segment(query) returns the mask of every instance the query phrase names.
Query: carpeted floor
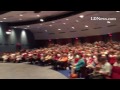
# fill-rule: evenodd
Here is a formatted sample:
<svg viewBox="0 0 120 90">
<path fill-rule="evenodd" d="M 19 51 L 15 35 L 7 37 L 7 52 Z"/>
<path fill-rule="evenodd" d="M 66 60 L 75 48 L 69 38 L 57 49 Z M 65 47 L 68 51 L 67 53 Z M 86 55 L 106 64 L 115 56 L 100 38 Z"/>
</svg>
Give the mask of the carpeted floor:
<svg viewBox="0 0 120 90">
<path fill-rule="evenodd" d="M 68 78 L 70 78 L 70 70 L 58 70 L 58 72 L 62 74 Z"/>
</svg>

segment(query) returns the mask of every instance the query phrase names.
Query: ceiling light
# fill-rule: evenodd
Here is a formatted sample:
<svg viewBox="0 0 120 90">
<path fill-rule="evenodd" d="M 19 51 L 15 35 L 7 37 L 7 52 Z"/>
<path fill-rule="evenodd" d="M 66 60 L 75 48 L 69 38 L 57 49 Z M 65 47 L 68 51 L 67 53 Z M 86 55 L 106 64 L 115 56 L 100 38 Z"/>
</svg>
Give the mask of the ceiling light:
<svg viewBox="0 0 120 90">
<path fill-rule="evenodd" d="M 48 25 L 51 27 L 53 25 Z"/>
<path fill-rule="evenodd" d="M 70 19 L 65 19 L 68 20 Z"/>
<path fill-rule="evenodd" d="M 116 11 L 116 12 L 120 12 L 120 11 Z"/>
<path fill-rule="evenodd" d="M 60 30 L 62 29 L 57 29 Z"/>
<path fill-rule="evenodd" d="M 67 23 L 62 23 L 65 25 Z"/>
<path fill-rule="evenodd" d="M 47 30 L 44 31 L 47 32 Z"/>
<path fill-rule="evenodd" d="M 54 23 L 56 22 L 51 22 Z"/>
<path fill-rule="evenodd" d="M 76 22 L 79 22 L 77 19 Z"/>
<path fill-rule="evenodd" d="M 81 15 L 78 17 L 83 18 L 84 18 L 84 15 Z"/>
<path fill-rule="evenodd" d="M 21 18 L 18 20 L 23 20 Z"/>
<path fill-rule="evenodd" d="M 4 22 L 2 21 L 0 21 L 0 22 Z"/>
<path fill-rule="evenodd" d="M 41 19 L 39 20 L 42 22 L 45 20 Z"/>
<path fill-rule="evenodd" d="M 23 28 L 26 29 L 28 28 Z"/>
<path fill-rule="evenodd" d="M 86 24 L 85 27 L 88 27 Z"/>
<path fill-rule="evenodd" d="M 31 26 L 26 26 L 29 27 Z"/>
<path fill-rule="evenodd" d="M 19 16 L 23 16 L 21 13 Z"/>
<path fill-rule="evenodd" d="M 37 17 L 40 17 L 40 15 L 37 15 Z"/>
<path fill-rule="evenodd" d="M 8 18 L 4 18 L 2 19 L 6 19 Z"/>
<path fill-rule="evenodd" d="M 72 29 L 75 29 L 75 27 L 72 27 Z"/>
<path fill-rule="evenodd" d="M 112 23 L 109 21 L 107 21 L 107 23 Z"/>
<path fill-rule="evenodd" d="M 12 33 L 10 31 L 6 31 L 6 34 L 10 35 Z"/>
<path fill-rule="evenodd" d="M 9 29 L 8 31 L 11 32 L 13 30 Z"/>
<path fill-rule="evenodd" d="M 18 27 L 13 27 L 16 28 Z"/>
<path fill-rule="evenodd" d="M 40 24 L 41 26 L 43 25 L 41 24 Z"/>
</svg>

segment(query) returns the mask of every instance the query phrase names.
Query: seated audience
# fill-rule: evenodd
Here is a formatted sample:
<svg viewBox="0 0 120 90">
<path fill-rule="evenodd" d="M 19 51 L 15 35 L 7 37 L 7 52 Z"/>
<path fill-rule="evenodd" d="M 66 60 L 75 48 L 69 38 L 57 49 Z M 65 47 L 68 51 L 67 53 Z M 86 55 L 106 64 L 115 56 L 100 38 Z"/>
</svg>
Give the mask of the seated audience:
<svg viewBox="0 0 120 90">
<path fill-rule="evenodd" d="M 114 66 L 116 66 L 120 67 L 120 55 L 117 56 L 117 61 L 112 65 Z"/>
<path fill-rule="evenodd" d="M 92 79 L 105 79 L 106 76 L 110 76 L 111 75 L 112 67 L 111 65 L 107 60 L 106 56 L 102 56 L 99 61 L 99 66 L 96 66 L 96 67 L 90 77 Z"/>
</svg>

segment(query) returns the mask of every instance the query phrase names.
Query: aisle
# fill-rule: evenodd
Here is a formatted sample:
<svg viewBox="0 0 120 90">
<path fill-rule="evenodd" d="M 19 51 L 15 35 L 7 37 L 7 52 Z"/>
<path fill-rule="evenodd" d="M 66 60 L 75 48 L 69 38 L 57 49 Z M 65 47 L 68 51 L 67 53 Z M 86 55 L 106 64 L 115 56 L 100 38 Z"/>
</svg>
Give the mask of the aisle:
<svg viewBox="0 0 120 90">
<path fill-rule="evenodd" d="M 62 74 L 54 70 L 51 69 L 50 70 L 51 66 L 47 66 L 43 67 L 41 66 L 31 65 L 27 63 L 0 63 L 0 79 L 69 79 Z"/>
</svg>

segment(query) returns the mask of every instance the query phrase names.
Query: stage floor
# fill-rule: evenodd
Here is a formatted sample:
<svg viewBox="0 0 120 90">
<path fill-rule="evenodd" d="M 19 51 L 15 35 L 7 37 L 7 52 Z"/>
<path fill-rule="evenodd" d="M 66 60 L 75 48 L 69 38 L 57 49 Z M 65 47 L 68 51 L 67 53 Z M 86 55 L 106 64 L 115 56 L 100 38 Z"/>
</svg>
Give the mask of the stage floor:
<svg viewBox="0 0 120 90">
<path fill-rule="evenodd" d="M 68 79 L 67 77 L 57 71 L 51 69 L 51 66 L 43 66 L 45 67 L 41 66 L 33 65 L 26 63 L 0 63 L 0 79 Z"/>
</svg>

